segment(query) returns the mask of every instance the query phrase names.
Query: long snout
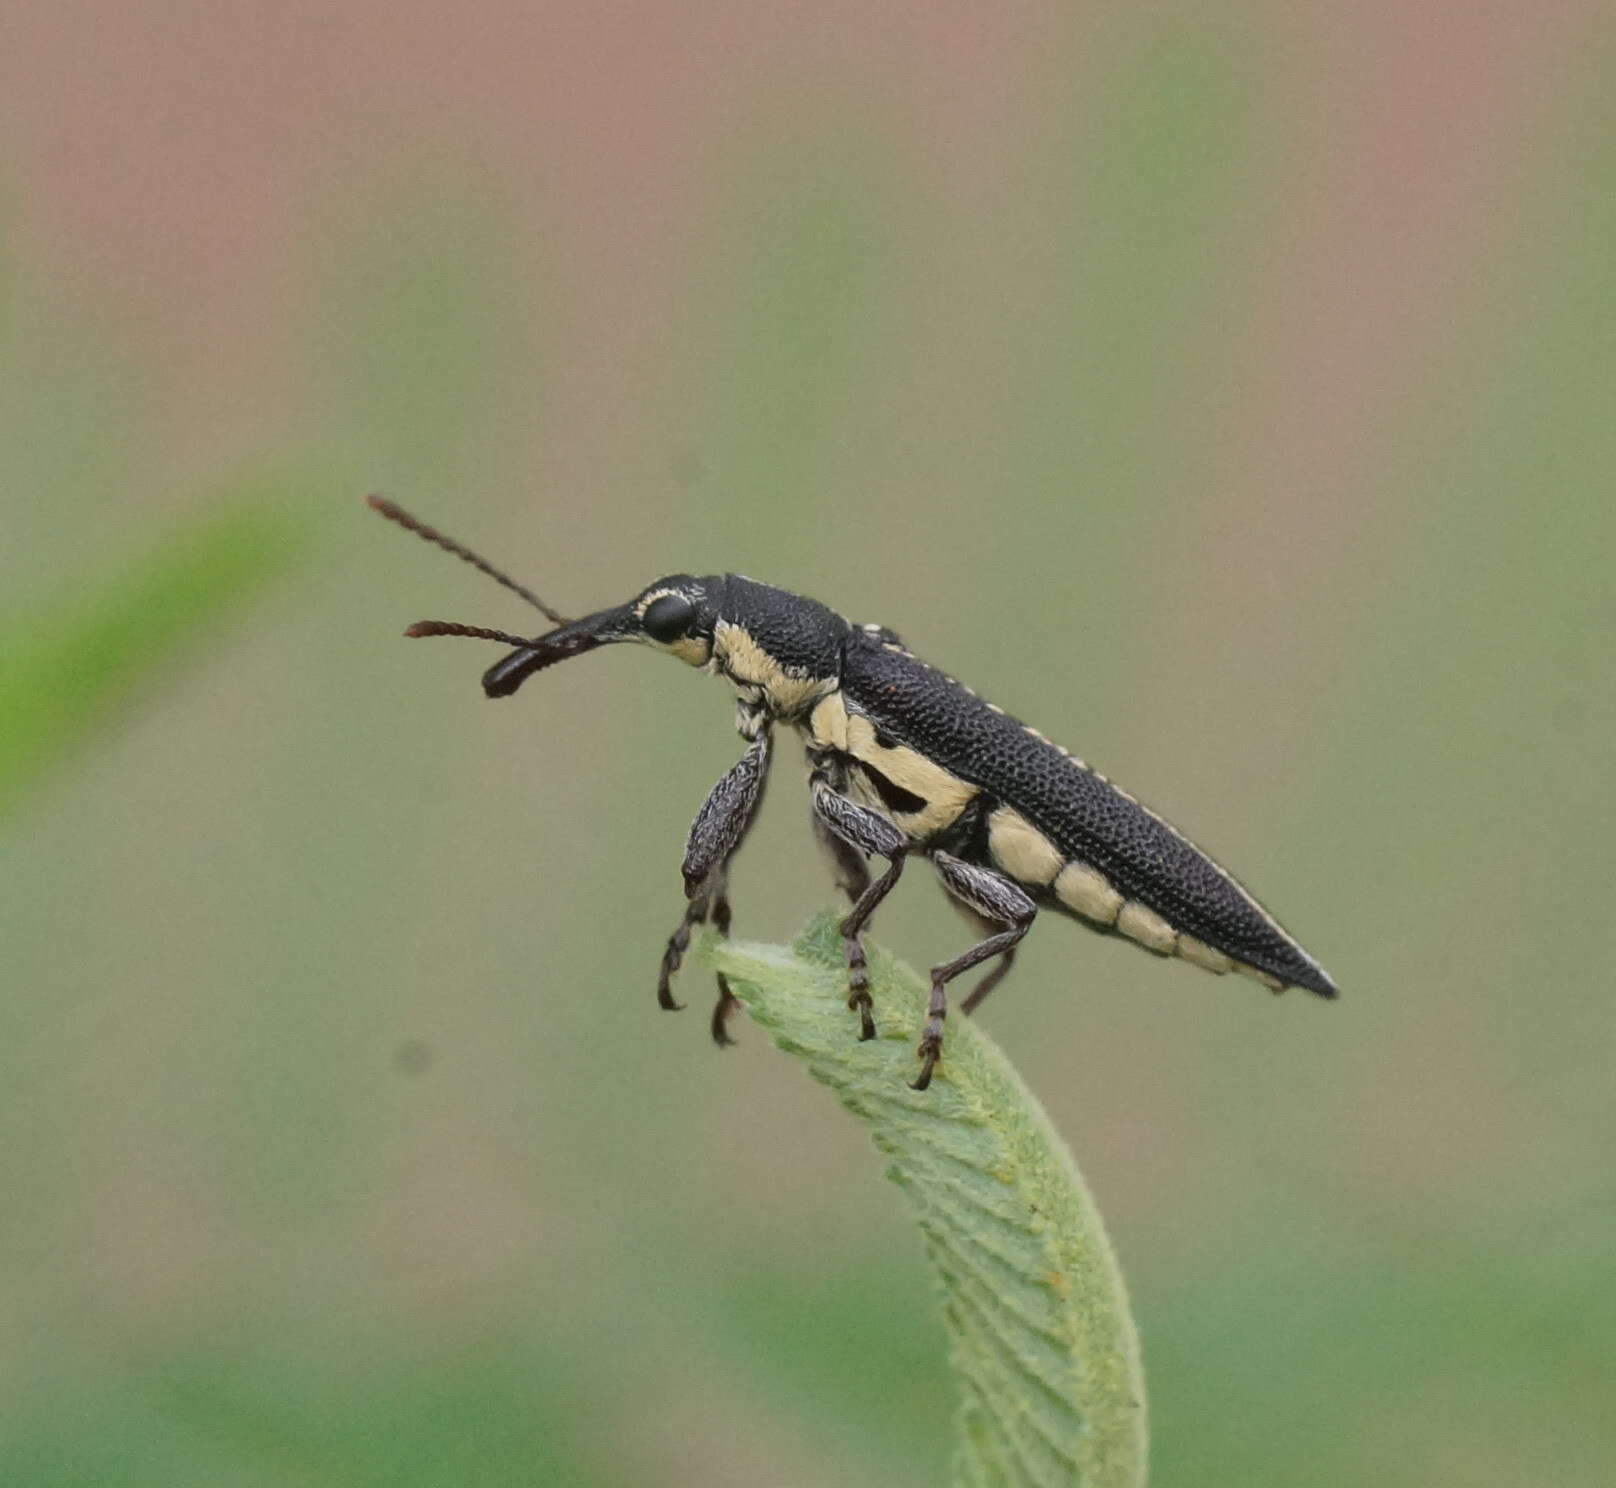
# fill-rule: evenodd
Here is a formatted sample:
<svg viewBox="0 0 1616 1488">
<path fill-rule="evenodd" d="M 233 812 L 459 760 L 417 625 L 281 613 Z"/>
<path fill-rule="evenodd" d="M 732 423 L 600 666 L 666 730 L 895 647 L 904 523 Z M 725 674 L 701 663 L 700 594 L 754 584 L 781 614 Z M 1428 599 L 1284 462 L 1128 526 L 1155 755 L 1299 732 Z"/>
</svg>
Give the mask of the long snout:
<svg viewBox="0 0 1616 1488">
<path fill-rule="evenodd" d="M 496 698 L 512 695 L 529 676 L 559 662 L 609 644 L 639 639 L 641 632 L 639 621 L 631 606 L 624 605 L 597 612 L 561 627 L 504 656 L 484 673 L 482 683 L 486 696 Z"/>
</svg>

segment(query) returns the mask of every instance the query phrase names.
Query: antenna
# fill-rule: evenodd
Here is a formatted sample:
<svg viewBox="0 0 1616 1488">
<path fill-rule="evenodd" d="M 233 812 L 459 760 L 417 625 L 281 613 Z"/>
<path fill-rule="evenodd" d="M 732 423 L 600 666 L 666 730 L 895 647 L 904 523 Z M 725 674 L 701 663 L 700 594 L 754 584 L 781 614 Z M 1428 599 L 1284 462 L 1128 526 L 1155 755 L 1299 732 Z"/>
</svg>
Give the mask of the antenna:
<svg viewBox="0 0 1616 1488">
<path fill-rule="evenodd" d="M 477 554 L 412 516 L 394 502 L 378 494 L 370 494 L 365 498 L 368 505 L 387 519 L 470 564 L 538 609 L 557 626 L 571 623 L 531 590 L 515 581 Z M 455 630 L 448 629 L 428 631 L 422 630 L 419 634 L 464 634 L 493 639 L 511 639 L 496 632 L 487 632 L 467 627 Z M 527 641 L 515 640 L 514 644 L 527 645 Z"/>
<path fill-rule="evenodd" d="M 499 642 L 519 648 L 532 648 L 532 638 L 523 638 L 504 631 L 447 621 L 423 620 L 411 624 L 404 633 L 405 637 L 414 638 L 449 636 L 476 638 Z"/>
</svg>

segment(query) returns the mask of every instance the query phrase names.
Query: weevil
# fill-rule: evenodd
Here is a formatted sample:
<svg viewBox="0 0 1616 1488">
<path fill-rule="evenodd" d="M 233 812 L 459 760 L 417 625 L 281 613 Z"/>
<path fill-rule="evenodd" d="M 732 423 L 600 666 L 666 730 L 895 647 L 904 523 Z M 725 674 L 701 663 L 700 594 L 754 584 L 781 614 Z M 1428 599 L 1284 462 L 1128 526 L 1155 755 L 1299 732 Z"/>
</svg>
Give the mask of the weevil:
<svg viewBox="0 0 1616 1488">
<path fill-rule="evenodd" d="M 847 1001 L 863 1040 L 876 1036 L 862 936 L 912 857 L 929 859 L 947 895 L 980 935 L 965 951 L 934 966 L 913 1089 L 926 1090 L 942 1056 L 949 983 L 972 968 L 995 962 L 959 1005 L 967 1016 L 1002 982 L 1039 910 L 1051 910 L 1164 957 L 1177 957 L 1214 973 L 1243 972 L 1277 993 L 1293 985 L 1332 999 L 1336 988 L 1323 968 L 1234 877 L 1169 823 L 1078 758 L 911 652 L 894 632 L 878 624 L 853 624 L 820 602 L 735 574 L 662 576 L 625 603 L 570 620 L 485 560 L 380 496 L 367 501 L 380 514 L 469 563 L 540 610 L 555 628 L 531 639 L 485 627 L 430 620 L 408 626 L 406 636 L 472 636 L 512 647 L 481 679 L 488 698 L 509 697 L 535 672 L 610 643 L 646 644 L 731 684 L 744 753 L 711 791 L 690 828 L 682 866 L 686 908 L 664 951 L 656 987 L 660 1007 L 678 1010 L 671 988 L 695 927 L 710 922 L 723 937 L 730 931 L 729 869 L 758 813 L 771 766 L 775 725 L 795 728 L 805 749 L 812 827 L 850 907 L 840 926 L 847 967 Z M 722 1047 L 736 999 L 721 974 L 710 1033 Z"/>
</svg>

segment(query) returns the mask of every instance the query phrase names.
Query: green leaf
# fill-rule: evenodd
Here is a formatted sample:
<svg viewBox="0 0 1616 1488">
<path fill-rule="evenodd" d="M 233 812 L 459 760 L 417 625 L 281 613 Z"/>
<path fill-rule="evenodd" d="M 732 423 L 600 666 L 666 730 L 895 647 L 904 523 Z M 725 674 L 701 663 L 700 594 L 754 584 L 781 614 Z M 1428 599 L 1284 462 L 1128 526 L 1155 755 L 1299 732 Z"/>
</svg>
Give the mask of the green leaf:
<svg viewBox="0 0 1616 1488">
<path fill-rule="evenodd" d="M 303 546 L 304 532 L 270 505 L 266 491 L 199 518 L 156 552 L 111 578 L 75 591 L 71 599 L 14 619 L 0 629 L 0 821 L 34 783 L 144 694 L 156 677 L 215 638 L 221 625 Z"/>
<path fill-rule="evenodd" d="M 912 1201 L 939 1283 L 963 1402 L 955 1481 L 964 1488 L 1116 1488 L 1144 1483 L 1147 1422 L 1136 1335 L 1121 1277 L 1100 1217 L 1068 1150 L 1002 1053 L 967 1020 L 950 1022 L 943 1063 L 926 1093 L 908 1088 L 918 1069 L 912 1048 L 926 1011 L 927 985 L 913 970 L 875 946 L 870 948 L 871 985 L 881 1037 L 861 1044 L 846 1005 L 846 967 L 835 913 L 817 916 L 791 948 L 705 939 L 699 953 L 726 977 L 752 1017 L 867 1125 L 877 1148 L 891 1160 L 887 1172 Z"/>
</svg>

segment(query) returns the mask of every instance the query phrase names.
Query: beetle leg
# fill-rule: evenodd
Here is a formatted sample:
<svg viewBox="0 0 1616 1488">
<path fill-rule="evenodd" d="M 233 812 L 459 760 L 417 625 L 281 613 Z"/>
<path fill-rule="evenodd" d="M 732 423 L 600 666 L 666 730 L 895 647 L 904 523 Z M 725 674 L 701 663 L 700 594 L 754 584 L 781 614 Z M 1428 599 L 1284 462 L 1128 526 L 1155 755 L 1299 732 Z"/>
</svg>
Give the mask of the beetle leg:
<svg viewBox="0 0 1616 1488">
<path fill-rule="evenodd" d="M 963 1015 L 970 1016 L 1009 973 L 1013 966 L 1017 948 L 1013 944 L 1002 952 L 998 965 L 985 974 L 973 989 L 960 1003 L 960 1010 Z"/>
<path fill-rule="evenodd" d="M 907 839 L 888 820 L 840 795 L 821 780 L 813 782 L 811 796 L 814 812 L 832 835 L 862 853 L 886 857 L 890 863 L 885 873 L 871 884 L 865 871 L 865 884 L 840 927 L 846 955 L 849 977 L 848 1006 L 860 1014 L 860 1040 L 869 1040 L 876 1036 L 862 933 L 874 911 L 898 881 L 908 849 Z"/>
<path fill-rule="evenodd" d="M 706 921 L 708 913 L 708 901 L 704 898 L 695 898 L 690 901 L 680 922 L 669 939 L 662 958 L 657 985 L 657 999 L 659 1007 L 671 1011 L 682 1010 L 685 1005 L 672 997 L 671 980 L 679 969 L 690 939 L 693 927 Z"/>
<path fill-rule="evenodd" d="M 969 1016 L 1004 979 L 1010 971 L 1015 959 L 1016 951 L 1014 947 L 1002 953 L 996 966 L 988 971 L 959 1005 L 962 1014 Z M 969 926 L 984 938 L 1004 931 L 1010 927 L 1005 923 L 986 918 L 947 891 L 945 886 L 945 897 L 950 905 Z"/>
<path fill-rule="evenodd" d="M 721 1048 L 732 1045 L 734 1040 L 727 1031 L 726 1024 L 738 1003 L 724 974 L 720 972 L 716 974 L 718 996 L 710 1020 L 710 1032 L 715 1045 Z M 713 897 L 711 920 L 719 936 L 727 940 L 730 934 L 731 912 L 726 882 L 718 887 Z"/>
<path fill-rule="evenodd" d="M 996 956 L 1009 956 L 1030 927 L 1038 911 L 1034 902 L 1015 882 L 999 873 L 970 864 L 940 850 L 931 856 L 947 891 L 983 919 L 1009 927 L 982 940 L 953 959 L 932 968 L 928 1016 L 917 1051 L 923 1067 L 912 1088 L 927 1089 L 942 1051 L 944 1021 L 947 1015 L 946 984 L 965 971 Z M 1002 966 L 989 975 L 966 1002 L 974 1008 L 1008 968 Z"/>
<path fill-rule="evenodd" d="M 771 736 L 765 732 L 754 741 L 743 756 L 716 784 L 698 812 L 689 833 L 682 868 L 688 902 L 685 913 L 666 945 L 658 978 L 657 999 L 660 1007 L 673 1011 L 683 1007 L 671 994 L 671 979 L 680 967 L 694 927 L 711 919 L 721 935 L 728 937 L 730 919 L 727 884 L 728 867 L 756 816 L 764 792 L 771 756 Z M 718 975 L 719 1001 L 710 1025 L 716 1043 L 730 1042 L 722 1027 L 734 1000 L 724 976 Z"/>
<path fill-rule="evenodd" d="M 772 749 L 772 735 L 766 732 L 760 735 L 731 769 L 715 784 L 691 825 L 682 867 L 688 898 L 710 891 L 709 878 L 721 871 L 739 847 L 756 814 L 767 779 Z"/>
<path fill-rule="evenodd" d="M 832 832 L 817 813 L 811 813 L 811 820 L 816 837 L 832 863 L 835 884 L 848 896 L 850 903 L 856 903 L 870 885 L 870 875 L 865 854 L 841 837 Z"/>
</svg>

